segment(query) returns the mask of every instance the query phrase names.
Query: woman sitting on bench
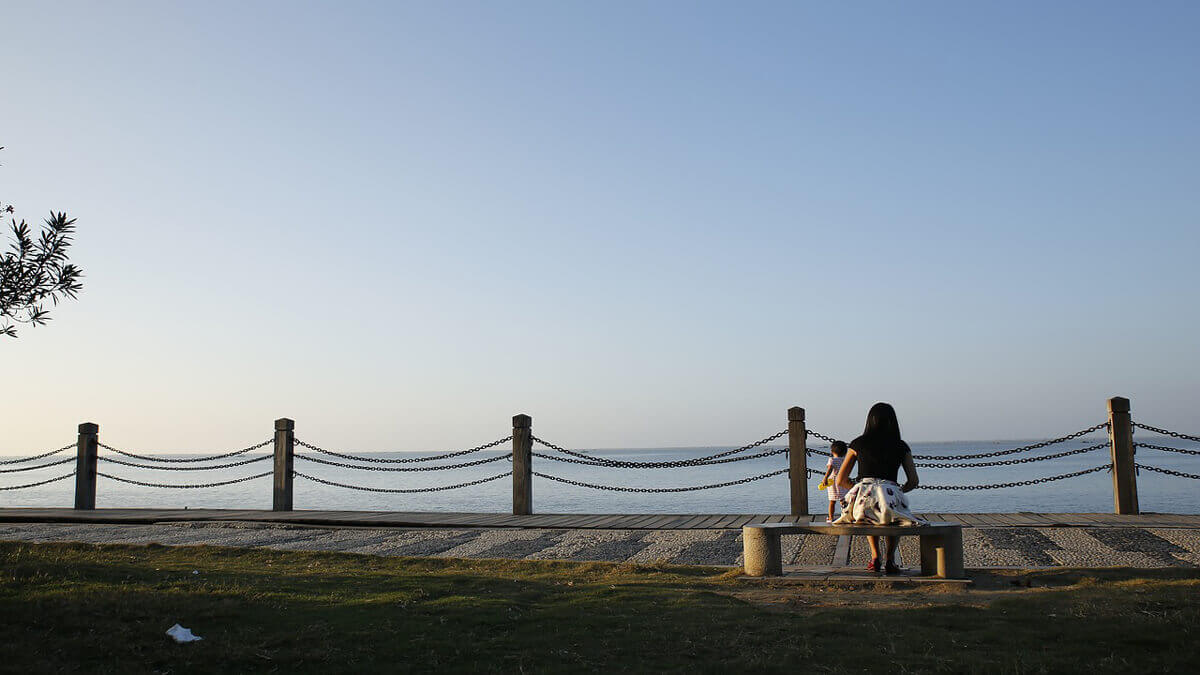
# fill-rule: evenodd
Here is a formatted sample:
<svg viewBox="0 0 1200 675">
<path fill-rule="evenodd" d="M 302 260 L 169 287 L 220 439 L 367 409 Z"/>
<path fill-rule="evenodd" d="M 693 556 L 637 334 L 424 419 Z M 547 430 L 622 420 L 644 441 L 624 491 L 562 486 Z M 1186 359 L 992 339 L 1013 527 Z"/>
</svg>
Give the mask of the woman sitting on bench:
<svg viewBox="0 0 1200 675">
<path fill-rule="evenodd" d="M 918 486 L 918 478 L 909 446 L 902 440 L 895 411 L 891 405 L 880 402 L 873 405 L 868 414 L 863 434 L 851 442 L 837 477 L 837 484 L 848 490 L 842 515 L 836 520 L 837 524 L 866 523 L 880 525 L 919 525 L 925 522 L 911 513 L 905 494 Z M 887 541 L 887 554 L 883 568 L 889 574 L 899 573 L 899 568 L 895 561 L 899 537 L 888 536 Z M 872 559 L 867 569 L 874 572 L 882 571 L 878 536 L 868 536 Z M 850 475 L 856 463 L 859 468 L 859 481 L 852 487 Z M 896 483 L 900 466 L 904 467 L 906 482 L 902 487 Z"/>
</svg>

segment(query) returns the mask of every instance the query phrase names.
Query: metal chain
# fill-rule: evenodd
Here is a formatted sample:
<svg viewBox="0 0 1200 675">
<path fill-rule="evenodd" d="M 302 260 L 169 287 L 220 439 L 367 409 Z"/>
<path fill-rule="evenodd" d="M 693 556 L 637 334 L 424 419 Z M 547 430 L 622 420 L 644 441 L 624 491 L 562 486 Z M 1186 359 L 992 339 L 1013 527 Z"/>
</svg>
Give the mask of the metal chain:
<svg viewBox="0 0 1200 675">
<path fill-rule="evenodd" d="M 378 488 L 345 484 L 326 480 L 298 472 L 293 472 L 293 475 L 326 485 L 363 491 L 382 493 L 424 493 L 450 490 L 482 484 L 512 475 L 512 470 L 504 473 L 473 481 L 453 485 L 427 488 L 401 489 Z"/>
<path fill-rule="evenodd" d="M 273 458 L 273 455 L 264 455 L 231 463 L 212 466 L 170 466 L 148 465 L 129 462 L 101 455 L 97 459 L 112 463 L 137 468 L 160 470 L 183 471 L 214 470 L 231 468 Z"/>
<path fill-rule="evenodd" d="M 243 454 L 272 444 L 275 439 L 269 439 L 255 445 L 232 452 L 195 458 L 173 458 L 142 455 L 118 449 L 102 443 L 98 443 L 99 447 L 121 455 L 141 460 L 168 463 L 190 463 L 217 460 Z"/>
<path fill-rule="evenodd" d="M 1109 423 L 1105 422 L 1080 431 L 1058 438 L 1012 449 L 985 453 L 957 455 L 951 456 L 927 455 L 913 455 L 914 459 L 937 461 L 951 461 L 975 459 L 1008 455 L 1029 451 L 1071 440 L 1106 427 Z"/>
<path fill-rule="evenodd" d="M 508 436 L 492 442 L 464 450 L 419 457 L 403 458 L 376 458 L 344 454 L 328 450 L 296 438 L 295 443 L 300 446 L 324 454 L 349 460 L 368 463 L 397 464 L 421 462 L 456 457 L 488 449 L 512 440 L 512 436 Z"/>
<path fill-rule="evenodd" d="M 1132 426 L 1148 431 L 1177 438 L 1200 442 L 1200 437 L 1190 435 L 1171 431 L 1164 429 L 1133 422 Z"/>
<path fill-rule="evenodd" d="M 708 485 L 672 488 L 639 488 L 615 486 L 607 486 L 587 483 L 536 472 L 531 472 L 534 476 L 575 486 L 601 490 L 638 493 L 675 493 L 718 488 L 748 483 L 766 478 L 783 474 L 788 472 L 787 468 L 755 476 L 727 482 Z"/>
<path fill-rule="evenodd" d="M 76 442 L 58 449 L 53 450 L 40 454 L 28 457 L 18 458 L 6 460 L 0 460 L 0 465 L 6 465 L 38 460 L 78 446 Z"/>
<path fill-rule="evenodd" d="M 326 460 L 312 456 L 299 454 L 293 455 L 297 458 L 325 465 L 354 469 L 385 472 L 412 472 L 444 470 L 470 467 L 493 462 L 512 457 L 512 453 L 505 454 L 457 464 L 447 465 L 403 467 L 377 466 L 363 466 Z"/>
<path fill-rule="evenodd" d="M 1200 475 L 1187 473 L 1163 468 L 1139 464 L 1135 463 L 1135 467 L 1140 470 L 1142 469 L 1173 476 L 1188 478 L 1196 480 L 1200 480 Z"/>
<path fill-rule="evenodd" d="M 214 487 L 228 485 L 243 482 L 272 475 L 273 472 L 266 472 L 242 478 L 225 481 L 216 482 L 201 484 L 163 484 L 137 481 L 119 477 L 97 471 L 97 475 L 102 477 L 107 478 L 121 482 L 145 487 L 190 489 Z"/>
<path fill-rule="evenodd" d="M 612 468 L 669 468 L 701 465 L 711 463 L 719 463 L 711 461 L 758 447 L 765 444 L 778 439 L 787 434 L 787 429 L 780 432 L 750 444 L 731 450 L 703 457 L 667 462 L 640 462 L 613 460 L 597 457 L 566 449 L 532 435 L 532 440 L 552 450 Z M 743 459 L 749 459 L 753 457 L 743 457 L 733 461 L 739 461 Z"/>
<path fill-rule="evenodd" d="M 830 437 L 810 429 L 806 429 L 806 434 L 817 438 L 830 443 L 836 442 L 837 439 Z"/>
<path fill-rule="evenodd" d="M 931 485 L 920 485 L 915 489 L 932 490 L 974 490 L 997 489 L 1024 486 L 1028 486 L 1060 480 L 1076 477 L 1112 468 L 1107 464 L 1075 472 L 1035 479 L 1005 483 L 963 486 Z"/>
<path fill-rule="evenodd" d="M 1176 448 L 1172 447 L 1155 445 L 1142 443 L 1135 443 L 1135 447 L 1147 448 L 1170 452 L 1191 455 L 1200 455 L 1200 451 Z"/>
<path fill-rule="evenodd" d="M 0 473 L 8 473 L 30 471 L 64 464 L 70 462 L 77 461 L 77 458 L 73 457 L 69 457 L 60 460 L 39 465 L 26 467 L 6 469 L 0 469 Z"/>
<path fill-rule="evenodd" d="M 38 482 L 21 485 L 9 486 L 0 487 L 0 491 L 4 491 L 21 489 L 39 486 L 65 479 L 77 474 L 73 470 L 71 473 Z"/>
<path fill-rule="evenodd" d="M 914 466 L 939 469 L 983 467 L 1020 464 L 1055 459 L 1073 455 L 1085 453 L 1108 447 L 1108 442 L 1098 444 L 1056 454 L 1018 459 L 1000 460 L 990 462 L 970 463 L 916 463 Z"/>
<path fill-rule="evenodd" d="M 531 456 L 560 462 L 608 468 L 673 468 L 679 466 L 677 462 L 668 461 L 658 462 L 630 462 L 614 460 L 610 462 L 606 461 L 593 461 L 533 452 Z M 788 452 L 787 448 L 767 451 L 753 455 L 719 459 L 688 466 L 707 466 L 739 461 L 757 459 L 782 454 Z"/>
</svg>

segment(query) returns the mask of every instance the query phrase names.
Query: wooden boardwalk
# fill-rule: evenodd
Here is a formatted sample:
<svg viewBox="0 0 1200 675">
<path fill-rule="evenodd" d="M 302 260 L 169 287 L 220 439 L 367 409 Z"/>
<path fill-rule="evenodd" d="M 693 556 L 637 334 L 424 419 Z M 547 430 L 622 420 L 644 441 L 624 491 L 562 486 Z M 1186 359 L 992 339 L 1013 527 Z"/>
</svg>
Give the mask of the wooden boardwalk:
<svg viewBox="0 0 1200 675">
<path fill-rule="evenodd" d="M 501 513 L 404 512 L 298 510 L 292 511 L 201 509 L 100 509 L 88 511 L 59 508 L 0 508 L 0 522 L 86 522 L 120 524 L 137 524 L 190 521 L 248 521 L 344 527 L 441 527 L 606 529 L 738 529 L 750 522 L 824 522 L 824 515 L 800 516 L 777 514 L 538 514 L 519 516 Z M 1023 513 L 922 513 L 929 520 L 959 523 L 966 527 L 1121 527 L 1200 528 L 1200 514 L 1158 514 L 1122 515 L 1099 513 Z"/>
</svg>

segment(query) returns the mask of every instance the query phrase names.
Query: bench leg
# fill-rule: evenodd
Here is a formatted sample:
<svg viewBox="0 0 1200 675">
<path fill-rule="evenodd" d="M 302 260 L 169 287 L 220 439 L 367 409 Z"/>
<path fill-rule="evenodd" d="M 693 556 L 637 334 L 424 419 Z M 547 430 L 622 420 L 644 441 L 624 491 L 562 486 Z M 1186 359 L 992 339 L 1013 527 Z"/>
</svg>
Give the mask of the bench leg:
<svg viewBox="0 0 1200 675">
<path fill-rule="evenodd" d="M 962 579 L 965 575 L 963 560 L 963 547 L 961 529 L 954 529 L 943 535 L 941 543 L 937 551 L 937 575 L 941 578 Z"/>
<path fill-rule="evenodd" d="M 744 571 L 749 576 L 782 576 L 782 557 L 780 535 L 760 528 L 743 528 L 743 535 Z"/>
<path fill-rule="evenodd" d="M 943 546 L 941 536 L 933 535 L 919 535 L 920 553 L 920 567 L 922 576 L 935 576 L 938 572 L 938 562 L 937 549 Z"/>
</svg>

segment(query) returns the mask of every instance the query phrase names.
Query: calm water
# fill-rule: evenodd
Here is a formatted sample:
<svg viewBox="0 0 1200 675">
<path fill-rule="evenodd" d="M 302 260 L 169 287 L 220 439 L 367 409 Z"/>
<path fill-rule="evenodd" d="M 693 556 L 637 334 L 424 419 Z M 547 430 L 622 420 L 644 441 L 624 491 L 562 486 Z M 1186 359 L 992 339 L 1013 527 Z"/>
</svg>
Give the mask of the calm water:
<svg viewBox="0 0 1200 675">
<path fill-rule="evenodd" d="M 789 511 L 787 474 L 737 486 L 676 494 L 619 493 L 575 487 L 534 477 L 534 510 L 541 513 L 784 513 Z M 1112 476 L 1103 472 L 1036 486 L 992 490 L 940 492 L 921 490 L 909 495 L 915 510 L 933 512 L 1006 512 L 1011 511 L 1112 512 Z M 511 509 L 511 478 L 453 491 L 421 494 L 381 494 L 326 486 L 298 477 L 294 480 L 296 509 L 505 512 Z M 786 454 L 761 459 L 697 468 L 655 469 L 610 469 L 534 459 L 534 471 L 587 482 L 632 487 L 667 487 L 712 484 L 756 475 L 786 467 Z M 99 477 L 96 502 L 99 507 L 224 508 L 270 509 L 272 483 L 269 476 L 236 485 L 190 490 L 138 487 Z M 396 473 L 352 470 L 316 464 L 297 458 L 295 470 L 329 480 L 372 487 L 407 488 L 453 484 L 507 472 L 510 466 L 507 460 L 451 471 Z M 1021 465 L 970 469 L 919 469 L 922 482 L 929 485 L 998 483 L 1061 474 L 1108 463 L 1107 448 L 1065 458 Z M 1140 505 L 1144 511 L 1200 513 L 1200 482 L 1142 471 L 1138 479 Z M 101 460 L 101 472 L 147 482 L 172 483 L 214 482 L 270 471 L 270 460 L 226 470 L 208 471 L 160 471 L 119 466 Z M 0 506 L 72 506 L 73 478 L 45 486 L 14 491 L 0 491 Z M 723 448 L 664 448 L 592 451 L 596 456 L 645 461 L 675 460 L 711 454 Z M 1024 445 L 1030 441 L 977 441 L 946 443 L 912 443 L 914 454 L 949 455 L 991 451 Z M 1137 462 L 1200 475 L 1200 457 L 1139 448 Z M 0 486 L 22 484 L 67 473 L 72 464 L 29 472 L 0 474 Z M 1013 456 L 1017 458 L 1056 453 L 1102 442 L 1104 437 L 1092 437 Z M 828 507 L 824 493 L 816 491 L 817 476 L 809 479 L 812 512 L 821 513 Z M 1142 442 L 1199 450 L 1200 444 L 1145 437 Z M 826 455 L 809 457 L 810 467 L 824 469 Z M 380 457 L 403 457 L 402 453 L 345 452 Z M 446 464 L 507 453 L 477 453 Z"/>
</svg>

